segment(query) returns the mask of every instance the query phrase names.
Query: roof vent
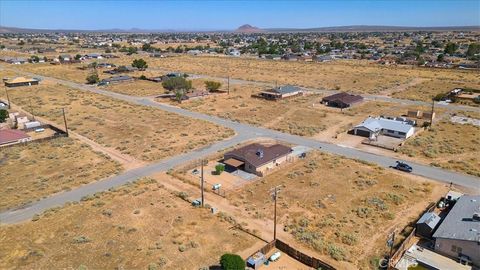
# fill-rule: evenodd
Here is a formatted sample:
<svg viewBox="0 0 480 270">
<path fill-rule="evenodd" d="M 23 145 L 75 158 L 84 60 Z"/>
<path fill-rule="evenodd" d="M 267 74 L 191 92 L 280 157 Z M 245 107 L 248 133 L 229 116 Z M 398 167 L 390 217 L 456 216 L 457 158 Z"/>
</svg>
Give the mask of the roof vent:
<svg viewBox="0 0 480 270">
<path fill-rule="evenodd" d="M 259 158 L 263 158 L 264 154 L 263 150 L 262 149 L 258 149 L 256 153 L 256 154 Z"/>
<path fill-rule="evenodd" d="M 476 221 L 480 221 L 480 213 L 474 213 L 472 217 L 473 220 Z"/>
</svg>

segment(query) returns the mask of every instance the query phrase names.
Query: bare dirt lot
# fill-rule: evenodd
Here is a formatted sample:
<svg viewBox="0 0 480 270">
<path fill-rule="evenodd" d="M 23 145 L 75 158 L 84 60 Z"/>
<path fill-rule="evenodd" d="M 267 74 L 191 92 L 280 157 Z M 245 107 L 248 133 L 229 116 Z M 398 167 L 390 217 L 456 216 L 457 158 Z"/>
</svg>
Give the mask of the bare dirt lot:
<svg viewBox="0 0 480 270">
<path fill-rule="evenodd" d="M 163 187 L 161 178 L 155 179 L 147 178 L 137 183 L 121 187 L 115 191 L 86 198 L 81 203 L 51 210 L 29 222 L 17 225 L 0 226 L 1 253 L 0 268 L 5 269 L 184 269 L 193 269 L 218 264 L 219 257 L 226 252 L 236 253 L 255 244 L 258 240 L 244 233 L 231 228 L 233 226 L 221 215 L 213 215 L 206 209 L 194 208 L 188 203 Z"/>
<path fill-rule="evenodd" d="M 436 124 L 432 129 L 428 129 L 417 136 L 409 140 L 400 148 L 400 152 L 411 157 L 417 158 L 433 165 L 452 170 L 464 172 L 476 176 L 480 176 L 480 160 L 479 156 L 480 150 L 480 127 L 468 124 L 458 124 L 449 122 L 449 120 L 443 120 Z"/>
<path fill-rule="evenodd" d="M 475 72 L 455 70 L 447 70 L 405 67 L 381 66 L 375 63 L 360 61 L 338 61 L 326 63 L 318 63 L 296 62 L 265 60 L 242 58 L 201 56 L 180 56 L 176 57 L 148 59 L 149 67 L 160 68 L 183 72 L 225 77 L 229 75 L 234 78 L 283 84 L 291 84 L 308 87 L 343 90 L 361 93 L 381 93 L 392 89 L 396 89 L 403 84 L 410 85 L 415 78 L 430 79 L 434 82 L 440 80 L 453 80 L 468 83 L 480 84 Z M 139 56 L 123 57 L 119 60 L 129 64 L 132 59 Z"/>
<path fill-rule="evenodd" d="M 246 210 L 252 219 L 259 220 L 271 219 L 273 215 L 273 206 L 269 190 L 276 185 L 282 186 L 278 204 L 279 223 L 289 235 L 305 248 L 313 250 L 318 257 L 327 261 L 331 261 L 342 269 L 365 269 L 373 267 L 372 263 L 386 251 L 385 241 L 389 232 L 395 228 L 401 229 L 418 216 L 430 201 L 435 201 L 447 188 L 418 178 L 413 180 L 404 175 L 371 165 L 317 152 L 311 152 L 306 159 L 297 162 L 290 166 L 275 172 L 244 187 L 237 192 L 227 194 L 227 198 L 235 205 Z"/>
<path fill-rule="evenodd" d="M 68 190 L 77 186 L 101 179 L 117 173 L 121 171 L 121 166 L 106 156 L 93 151 L 90 147 L 76 140 L 69 138 L 58 138 L 53 140 L 36 143 L 30 143 L 26 145 L 19 145 L 12 147 L 0 149 L 0 178 L 1 192 L 0 209 L 4 209 L 21 206 L 21 205 L 60 191 Z"/>
<path fill-rule="evenodd" d="M 81 91 L 47 81 L 42 81 L 39 86 L 13 88 L 8 92 L 13 103 L 36 115 L 46 118 L 63 126 L 63 119 L 61 113 L 61 108 L 66 108 L 68 122 L 70 129 L 106 147 L 112 147 L 124 154 L 129 155 L 144 161 L 150 161 L 157 160 L 180 153 L 186 152 L 233 135 L 233 131 L 204 121 L 195 120 L 148 107 L 139 106 L 100 95 Z"/>
</svg>

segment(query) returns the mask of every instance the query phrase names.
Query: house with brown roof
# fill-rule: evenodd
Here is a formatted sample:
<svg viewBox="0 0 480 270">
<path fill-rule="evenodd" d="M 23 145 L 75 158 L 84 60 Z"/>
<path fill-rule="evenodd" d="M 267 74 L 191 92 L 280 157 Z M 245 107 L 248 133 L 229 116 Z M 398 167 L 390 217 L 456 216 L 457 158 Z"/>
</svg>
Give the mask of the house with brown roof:
<svg viewBox="0 0 480 270">
<path fill-rule="evenodd" d="M 340 108 L 347 108 L 359 103 L 363 101 L 363 97 L 359 95 L 355 95 L 344 92 L 339 93 L 335 94 L 322 98 L 322 103 L 326 104 L 328 106 Z"/>
<path fill-rule="evenodd" d="M 32 139 L 29 135 L 24 132 L 20 130 L 10 129 L 6 129 L 4 130 L 0 130 L 0 146 L 8 145 L 13 144 L 31 141 Z"/>
<path fill-rule="evenodd" d="M 290 147 L 280 144 L 266 145 L 257 143 L 253 143 L 231 151 L 224 154 L 224 158 L 223 162 L 229 169 L 240 169 L 259 176 L 263 176 L 276 167 L 288 161 L 292 158 L 290 154 L 294 151 Z"/>
<path fill-rule="evenodd" d="M 16 78 L 9 79 L 4 81 L 5 86 L 10 87 L 26 86 L 37 85 L 39 84 L 39 80 L 31 78 L 19 77 L 14 77 Z"/>
</svg>

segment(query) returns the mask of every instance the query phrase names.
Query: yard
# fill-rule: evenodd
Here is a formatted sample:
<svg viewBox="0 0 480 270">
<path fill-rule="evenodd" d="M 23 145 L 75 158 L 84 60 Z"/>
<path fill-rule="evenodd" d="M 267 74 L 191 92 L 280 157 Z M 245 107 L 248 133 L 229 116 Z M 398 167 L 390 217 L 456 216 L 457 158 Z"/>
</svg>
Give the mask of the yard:
<svg viewBox="0 0 480 270">
<path fill-rule="evenodd" d="M 162 68 L 174 71 L 225 77 L 229 75 L 233 78 L 282 84 L 290 84 L 315 88 L 335 89 L 363 93 L 388 93 L 390 89 L 399 89 L 401 85 L 411 86 L 413 79 L 430 79 L 434 81 L 453 80 L 468 83 L 478 84 L 479 80 L 475 73 L 470 71 L 431 69 L 420 68 L 384 66 L 365 61 L 338 61 L 326 63 L 313 63 L 280 61 L 225 57 L 197 56 L 180 56 L 176 57 L 147 59 L 150 68 Z M 123 56 L 118 61 L 128 63 L 137 56 Z"/>
<path fill-rule="evenodd" d="M 32 87 L 18 87 L 8 91 L 13 104 L 18 105 L 35 115 L 46 118 L 63 126 L 63 120 L 61 112 L 61 107 L 66 109 L 68 124 L 70 129 L 106 147 L 114 148 L 122 153 L 144 161 L 152 161 L 161 159 L 198 148 L 233 135 L 233 131 L 207 122 L 184 117 L 149 107 L 134 105 L 97 94 L 81 91 L 47 81 L 43 81 L 40 85 Z"/>
<path fill-rule="evenodd" d="M 175 193 L 163 187 L 161 178 L 145 178 L 136 183 L 123 186 L 113 191 L 84 198 L 82 202 L 51 210 L 29 222 L 16 225 L 0 226 L 1 253 L 0 269 L 195 269 L 217 264 L 220 256 L 226 252 L 238 253 L 253 246 L 258 240 L 244 233 L 231 228 L 232 226 L 222 214 L 212 215 L 209 210 L 194 208 Z"/>
<path fill-rule="evenodd" d="M 480 177 L 480 160 L 479 156 L 480 150 L 480 127 L 469 124 L 460 124 L 452 123 L 447 120 L 443 120 L 437 124 L 431 130 L 427 130 L 419 135 L 409 140 L 400 148 L 400 152 L 411 157 L 422 160 L 435 166 L 462 172 Z"/>
<path fill-rule="evenodd" d="M 228 193 L 227 197 L 233 204 L 246 211 L 255 220 L 271 220 L 273 216 L 273 205 L 269 190 L 273 187 L 280 185 L 281 190 L 278 202 L 278 223 L 284 228 L 280 233 L 279 239 L 291 238 L 303 248 L 310 249 L 321 259 L 332 262 L 341 269 L 364 269 L 372 267 L 371 263 L 386 251 L 385 241 L 389 232 L 395 228 L 400 229 L 416 218 L 430 201 L 435 201 L 447 188 L 419 178 L 414 180 L 389 170 L 365 163 L 317 152 L 310 152 L 306 159 L 296 162 L 288 167 L 273 173 L 244 187 L 236 193 Z"/>
<path fill-rule="evenodd" d="M 397 98 L 426 101 L 431 101 L 433 97 L 439 94 L 445 94 L 456 88 L 475 88 L 480 84 L 480 80 L 476 80 L 469 82 L 464 81 L 460 80 L 450 80 L 444 79 L 438 78 L 440 79 L 425 81 L 413 86 L 406 88 L 404 91 L 394 92 L 392 96 Z"/>
<path fill-rule="evenodd" d="M 117 173 L 121 171 L 121 166 L 106 156 L 93 151 L 90 147 L 76 140 L 69 138 L 59 138 L 49 141 L 37 143 L 33 143 L 0 149 L 0 184 L 2 187 L 1 191 L 0 210 L 17 207 L 55 193 L 71 189 L 77 186 L 101 179 Z"/>
</svg>

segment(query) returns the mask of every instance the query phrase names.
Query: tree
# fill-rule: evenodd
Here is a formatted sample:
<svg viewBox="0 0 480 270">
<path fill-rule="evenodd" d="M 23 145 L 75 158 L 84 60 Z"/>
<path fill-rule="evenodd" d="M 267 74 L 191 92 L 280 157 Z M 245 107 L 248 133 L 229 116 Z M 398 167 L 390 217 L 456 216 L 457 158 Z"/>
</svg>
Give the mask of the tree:
<svg viewBox="0 0 480 270">
<path fill-rule="evenodd" d="M 444 52 L 446 54 L 453 55 L 458 48 L 458 45 L 454 43 L 450 42 L 448 42 L 445 47 Z"/>
<path fill-rule="evenodd" d="M 150 43 L 146 43 L 142 45 L 142 50 L 145 51 L 151 51 L 153 49 Z"/>
<path fill-rule="evenodd" d="M 4 109 L 0 110 L 0 123 L 4 123 L 8 116 L 8 114 L 7 110 L 2 110 Z"/>
<path fill-rule="evenodd" d="M 444 54 L 439 54 L 437 57 L 437 62 L 442 62 L 446 59 L 445 58 Z"/>
<path fill-rule="evenodd" d="M 109 48 L 108 47 L 105 51 L 105 53 L 110 53 L 113 51 Z"/>
<path fill-rule="evenodd" d="M 187 91 L 191 89 L 192 87 L 192 82 L 182 77 L 172 77 L 174 78 L 170 78 L 162 82 L 162 86 L 166 89 L 170 91 L 179 90 L 181 89 Z"/>
<path fill-rule="evenodd" d="M 221 83 L 220 82 L 212 81 L 205 81 L 205 88 L 210 92 L 216 91 L 221 87 Z"/>
<path fill-rule="evenodd" d="M 466 54 L 467 57 L 469 58 L 473 58 L 476 54 L 480 54 L 480 43 L 472 43 L 470 44 L 469 45 Z"/>
<path fill-rule="evenodd" d="M 220 175 L 225 169 L 225 165 L 221 164 L 217 164 L 215 167 L 215 173 L 216 175 Z"/>
<path fill-rule="evenodd" d="M 96 71 L 92 73 L 93 74 L 88 75 L 86 79 L 88 84 L 94 84 L 99 82 L 100 80 L 97 72 Z"/>
<path fill-rule="evenodd" d="M 80 60 L 81 57 L 83 57 L 79 54 L 77 54 L 74 59 L 76 60 Z"/>
<path fill-rule="evenodd" d="M 185 94 L 185 90 L 183 89 L 177 89 L 175 93 L 175 97 L 178 103 L 179 101 L 179 104 L 182 100 Z"/>
<path fill-rule="evenodd" d="M 40 59 L 38 56 L 34 55 L 33 57 L 32 55 L 30 59 L 32 63 L 37 63 L 41 60 Z"/>
<path fill-rule="evenodd" d="M 138 68 L 140 70 L 144 70 L 149 67 L 148 66 L 148 65 L 146 61 L 142 59 L 134 59 L 131 66 L 134 67 Z"/>
<path fill-rule="evenodd" d="M 220 259 L 220 264 L 223 270 L 244 270 L 246 266 L 244 261 L 239 255 L 226 253 L 227 254 L 222 255 Z"/>
</svg>

